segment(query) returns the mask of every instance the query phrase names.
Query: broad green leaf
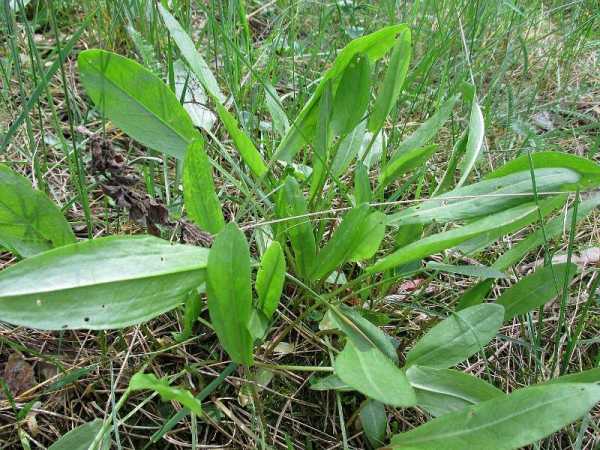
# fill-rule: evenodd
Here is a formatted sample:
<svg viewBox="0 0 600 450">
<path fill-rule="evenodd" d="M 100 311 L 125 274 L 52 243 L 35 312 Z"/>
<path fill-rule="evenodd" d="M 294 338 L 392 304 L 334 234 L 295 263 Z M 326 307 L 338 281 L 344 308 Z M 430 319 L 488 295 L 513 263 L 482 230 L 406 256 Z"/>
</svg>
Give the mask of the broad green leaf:
<svg viewBox="0 0 600 450">
<path fill-rule="evenodd" d="M 343 351 L 338 354 L 335 360 L 335 373 L 342 381 L 370 398 L 392 406 L 400 407 L 413 406 L 416 401 L 415 393 L 404 374 L 394 363 L 375 347 L 366 347 L 358 348 L 348 341 Z"/>
<path fill-rule="evenodd" d="M 518 390 L 508 396 L 495 398 L 460 411 L 439 417 L 408 432 L 394 436 L 389 448 L 398 449 L 412 448 L 422 450 L 454 450 L 477 449 L 510 450 L 520 448 L 539 440 L 575 421 L 589 411 L 600 399 L 600 386 L 589 384 L 567 384 L 536 386 Z"/>
<path fill-rule="evenodd" d="M 456 246 L 454 249 L 466 255 L 472 255 L 485 250 L 489 244 L 496 241 L 505 235 L 511 234 L 523 228 L 523 224 L 517 221 L 510 224 L 504 227 L 495 229 L 477 236 Z M 539 209 L 538 220 L 540 215 L 543 219 L 554 211 L 559 209 L 564 206 L 569 197 L 567 193 L 550 196 L 546 196 L 539 199 L 537 203 Z"/>
<path fill-rule="evenodd" d="M 363 430 L 367 438 L 373 447 L 378 447 L 383 445 L 385 437 L 387 424 L 387 416 L 384 404 L 375 400 L 368 399 L 361 405 L 360 412 L 360 419 Z"/>
<path fill-rule="evenodd" d="M 512 265 L 518 263 L 521 258 L 537 247 L 542 246 L 545 240 L 554 238 L 570 228 L 573 216 L 573 209 L 571 208 L 563 214 L 545 223 L 544 229 L 538 229 L 521 241 L 516 244 L 499 257 L 492 266 L 500 270 L 505 270 Z M 490 290 L 492 286 L 491 281 L 482 281 L 468 290 L 460 299 L 457 309 L 462 309 L 482 302 L 484 298 Z M 596 193 L 591 195 L 589 198 L 581 202 L 578 206 L 576 221 L 578 221 L 589 215 L 589 213 L 600 205 L 600 194 Z"/>
<path fill-rule="evenodd" d="M 406 367 L 416 365 L 437 368 L 448 368 L 460 363 L 479 351 L 495 337 L 502 324 L 504 316 L 504 308 L 496 304 L 484 304 L 471 307 L 455 313 L 436 325 L 416 343 L 406 356 Z"/>
<path fill-rule="evenodd" d="M 204 282 L 209 249 L 185 245 L 173 245 L 166 241 L 151 236 L 114 236 L 76 243 L 48 251 L 13 265 L 0 273 L 0 315 L 3 321 L 32 328 L 52 330 L 71 329 L 108 329 L 121 328 L 146 321 L 183 303 L 189 292 L 197 288 Z"/>
<path fill-rule="evenodd" d="M 49 450 L 88 450 L 100 432 L 103 426 L 103 420 L 99 419 L 81 425 L 73 429 L 64 435 L 47 449 Z M 105 443 L 99 448 L 108 449 L 110 445 L 109 439 L 104 438 Z"/>
<path fill-rule="evenodd" d="M 384 170 L 380 173 L 380 189 L 393 181 L 407 172 L 425 163 L 437 149 L 437 145 L 428 145 L 430 146 L 420 147 L 408 150 L 397 157 L 386 165 Z"/>
<path fill-rule="evenodd" d="M 393 49 L 388 67 L 385 74 L 382 86 L 376 98 L 373 110 L 369 117 L 368 126 L 368 130 L 374 133 L 378 132 L 383 126 L 386 118 L 396 103 L 401 92 L 408 69 L 411 57 L 411 33 L 409 28 L 405 28 L 399 34 Z"/>
<path fill-rule="evenodd" d="M 370 99 L 370 91 L 372 67 L 368 56 L 356 55 L 344 71 L 334 97 L 333 101 L 331 125 L 335 133 L 339 135 L 344 136 L 351 132 L 359 123 L 364 118 Z"/>
<path fill-rule="evenodd" d="M 518 315 L 525 314 L 535 309 L 556 297 L 562 292 L 566 277 L 568 276 L 569 280 L 577 273 L 577 266 L 567 263 L 563 264 L 552 265 L 540 268 L 533 273 L 525 277 L 502 293 L 496 302 L 504 307 L 505 311 L 505 320 L 509 320 Z"/>
<path fill-rule="evenodd" d="M 192 40 L 178 22 L 164 6 L 159 2 L 157 7 L 170 34 L 178 48 L 183 58 L 187 63 L 205 89 L 216 102 L 221 104 L 225 101 L 225 97 L 219 87 L 216 79 L 205 60 L 198 52 Z"/>
<path fill-rule="evenodd" d="M 280 243 L 274 240 L 270 245 L 262 257 L 256 279 L 255 288 L 258 295 L 258 302 L 259 308 L 267 318 L 270 318 L 276 310 L 279 303 L 283 288 L 285 279 L 285 257 Z"/>
<path fill-rule="evenodd" d="M 69 224 L 54 203 L 42 192 L 33 189 L 29 181 L 24 177 L 16 173 L 4 165 L 0 163 L 0 246 L 4 247 L 23 257 L 28 257 L 47 250 L 75 242 L 75 237 Z"/>
<path fill-rule="evenodd" d="M 163 401 L 169 401 L 174 400 L 180 403 L 194 413 L 198 415 L 202 415 L 202 406 L 200 401 L 195 398 L 190 391 L 183 389 L 174 387 L 170 385 L 169 381 L 165 378 L 158 379 L 154 374 L 148 373 L 142 373 L 138 372 L 131 377 L 129 384 L 129 389 L 133 391 L 142 390 L 151 390 L 157 392 Z"/>
<path fill-rule="evenodd" d="M 306 200 L 297 181 L 293 178 L 288 176 L 279 192 L 277 199 L 276 206 L 277 215 L 279 219 L 290 218 L 277 226 L 276 235 L 283 244 L 280 234 L 288 234 L 294 254 L 297 273 L 303 276 L 307 276 L 315 265 L 316 255 L 316 245 L 312 225 L 308 217 L 301 217 L 307 213 Z"/>
<path fill-rule="evenodd" d="M 225 223 L 219 200 L 216 194 L 213 181 L 212 168 L 204 149 L 204 145 L 202 140 L 195 140 L 189 147 L 186 153 L 183 174 L 184 199 L 187 212 L 194 222 L 201 228 L 211 233 L 216 234 L 222 229 Z"/>
<path fill-rule="evenodd" d="M 316 89 L 297 117 L 287 133 L 278 146 L 274 158 L 285 161 L 290 162 L 302 146 L 310 142 L 313 136 L 318 115 L 317 105 L 324 90 L 326 83 L 331 80 L 336 84 L 346 68 L 357 54 L 367 55 L 372 63 L 382 57 L 394 46 L 396 37 L 401 32 L 407 29 L 405 23 L 386 27 L 352 41 L 339 53 L 330 69 L 325 73 Z"/>
<path fill-rule="evenodd" d="M 349 134 L 342 138 L 331 164 L 330 170 L 333 177 L 339 177 L 345 173 L 353 159 L 358 155 L 364 142 L 366 126 L 366 121 L 361 121 Z"/>
<path fill-rule="evenodd" d="M 311 378 L 310 389 L 320 391 L 332 390 L 345 391 L 353 391 L 353 388 L 345 383 L 336 375 L 332 374 L 318 379 Z"/>
<path fill-rule="evenodd" d="M 440 369 L 418 366 L 411 366 L 406 372 L 409 381 L 415 390 L 417 398 L 417 406 L 421 407 L 434 416 L 439 416 L 464 409 L 464 408 L 496 397 L 505 396 L 504 392 L 481 379 L 466 373 L 450 369 Z"/>
<path fill-rule="evenodd" d="M 482 112 L 475 96 L 472 102 L 472 106 L 470 116 L 468 138 L 465 151 L 464 159 L 462 162 L 461 167 L 462 175 L 458 183 L 459 187 L 464 184 L 475 165 L 475 164 L 481 153 L 483 147 L 484 131 L 484 120 Z"/>
<path fill-rule="evenodd" d="M 531 201 L 534 197 L 531 176 L 529 170 L 510 174 L 505 177 L 486 180 L 450 191 L 388 217 L 388 224 L 393 225 L 402 225 L 414 223 L 446 222 L 480 217 Z M 571 169 L 555 168 L 546 168 L 535 171 L 537 192 L 552 192 L 561 190 L 564 185 L 570 183 L 575 183 L 582 177 Z"/>
<path fill-rule="evenodd" d="M 95 49 L 81 52 L 78 58 L 78 63 L 81 81 L 87 93 L 101 113 L 112 121 L 133 138 L 146 146 L 183 160 L 188 145 L 199 136 L 189 116 L 173 92 L 157 77 L 151 72 L 132 60 L 110 52 Z"/>
<path fill-rule="evenodd" d="M 463 275 L 485 279 L 492 278 L 507 278 L 507 276 L 502 272 L 492 267 L 480 265 L 453 265 L 440 263 L 433 261 L 429 261 L 426 266 L 429 269 L 450 273 Z"/>
<path fill-rule="evenodd" d="M 570 190 L 578 187 L 583 190 L 600 185 L 600 166 L 591 160 L 574 155 L 565 153 L 549 151 L 545 151 L 530 154 L 536 174 L 539 169 L 548 168 L 565 168 L 576 172 L 580 175 L 580 179 L 576 181 L 566 181 L 562 188 L 566 190 Z M 530 170 L 529 156 L 525 154 L 513 160 L 501 167 L 488 174 L 485 179 L 490 179 L 503 177 L 516 172 Z"/>
<path fill-rule="evenodd" d="M 575 373 L 564 375 L 550 380 L 546 382 L 546 384 L 563 383 L 593 383 L 597 384 L 600 383 L 600 367 L 594 368 Z"/>
<path fill-rule="evenodd" d="M 318 254 L 318 261 L 311 275 L 311 279 L 315 280 L 322 279 L 338 267 L 349 261 L 356 261 L 369 258 L 376 252 L 384 236 L 385 229 L 383 213 L 371 212 L 369 207 L 366 203 L 350 210 L 344 217 L 325 246 Z"/>
<path fill-rule="evenodd" d="M 251 315 L 252 302 L 250 256 L 248 245 L 245 236 L 234 223 L 228 223 L 216 237 L 210 251 L 206 273 L 208 306 L 211 322 L 222 345 L 234 362 L 251 366 L 253 362 L 253 340 L 247 328 Z"/>
<path fill-rule="evenodd" d="M 321 195 L 327 176 L 327 172 L 329 164 L 329 149 L 332 136 L 330 131 L 331 125 L 332 101 L 332 92 L 330 83 L 327 83 L 324 91 L 319 103 L 319 117 L 313 146 L 312 167 L 312 174 L 310 180 L 309 203 L 313 202 L 316 196 Z"/>
<path fill-rule="evenodd" d="M 516 263 L 529 252 L 537 247 L 542 246 L 546 239 L 550 239 L 554 238 L 570 228 L 572 223 L 573 215 L 573 207 L 569 210 L 557 217 L 545 223 L 543 229 L 538 229 L 508 250 L 495 261 L 493 267 L 504 270 Z M 578 221 L 588 216 L 592 211 L 600 206 L 600 193 L 594 193 L 588 198 L 584 200 L 578 205 L 576 219 Z"/>
<path fill-rule="evenodd" d="M 385 334 L 381 329 L 364 317 L 354 309 L 342 305 L 338 310 L 337 307 L 334 311 L 330 311 L 333 324 L 344 333 L 347 337 L 356 347 L 360 348 L 372 346 L 378 349 L 391 360 L 398 364 L 398 357 L 394 346 L 390 337 Z"/>
<path fill-rule="evenodd" d="M 269 171 L 262 157 L 250 138 L 239 127 L 237 121 L 234 116 L 225 109 L 226 108 L 217 102 L 216 107 L 218 115 L 231 137 L 242 159 L 248 166 L 253 173 L 259 178 L 264 176 Z"/>
<path fill-rule="evenodd" d="M 428 144 L 430 140 L 434 137 L 445 122 L 449 118 L 455 104 L 461 96 L 455 95 L 442 104 L 436 113 L 435 113 L 415 130 L 411 135 L 406 138 L 394 152 L 392 157 L 388 164 L 388 166 L 392 163 L 390 171 L 394 169 L 393 164 L 396 158 L 400 158 L 407 151 L 422 147 Z M 388 179 L 392 177 L 392 173 L 388 173 L 388 168 L 384 167 L 382 174 L 382 179 Z"/>
<path fill-rule="evenodd" d="M 429 236 L 403 247 L 391 254 L 377 261 L 374 265 L 366 270 L 371 273 L 383 271 L 413 261 L 418 260 L 435 253 L 455 246 L 478 235 L 503 227 L 515 222 L 519 222 L 524 226 L 536 219 L 538 210 L 536 204 L 532 203 L 514 207 L 498 213 L 493 214 L 458 228 Z"/>
</svg>

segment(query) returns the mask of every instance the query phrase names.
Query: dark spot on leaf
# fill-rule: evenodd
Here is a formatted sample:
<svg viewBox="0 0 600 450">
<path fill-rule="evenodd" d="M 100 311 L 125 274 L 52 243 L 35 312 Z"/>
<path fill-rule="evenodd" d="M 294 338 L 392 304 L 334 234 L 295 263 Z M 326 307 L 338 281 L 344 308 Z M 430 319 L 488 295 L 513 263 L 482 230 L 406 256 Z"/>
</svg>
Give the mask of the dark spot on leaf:
<svg viewBox="0 0 600 450">
<path fill-rule="evenodd" d="M 84 320 L 85 322 L 89 322 L 90 320 L 90 318 L 89 317 L 85 317 Z"/>
</svg>

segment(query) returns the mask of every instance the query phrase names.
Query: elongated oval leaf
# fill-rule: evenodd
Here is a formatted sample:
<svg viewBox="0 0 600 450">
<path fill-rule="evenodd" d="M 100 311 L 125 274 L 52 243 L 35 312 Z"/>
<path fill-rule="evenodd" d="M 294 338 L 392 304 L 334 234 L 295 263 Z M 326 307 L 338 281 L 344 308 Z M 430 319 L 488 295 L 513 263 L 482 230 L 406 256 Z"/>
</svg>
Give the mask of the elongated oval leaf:
<svg viewBox="0 0 600 450">
<path fill-rule="evenodd" d="M 464 157 L 461 168 L 462 174 L 457 186 L 461 186 L 466 181 L 476 162 L 480 155 L 483 146 L 484 132 L 484 121 L 482 112 L 475 96 L 472 102 L 472 106 L 470 116 L 468 137 Z"/>
<path fill-rule="evenodd" d="M 23 257 L 28 257 L 50 249 L 75 242 L 75 237 L 71 228 L 59 209 L 41 192 L 33 189 L 29 181 L 24 177 L 14 172 L 5 165 L 0 164 L 0 246 L 4 247 Z"/>
<path fill-rule="evenodd" d="M 216 194 L 212 174 L 212 168 L 206 154 L 202 140 L 195 140 L 189 147 L 186 153 L 183 174 L 184 199 L 187 212 L 194 222 L 201 228 L 211 233 L 216 234 L 222 229 L 225 223 L 219 200 Z"/>
<path fill-rule="evenodd" d="M 184 301 L 189 292 L 203 284 L 208 256 L 208 249 L 184 245 L 172 245 L 166 241 L 150 236 L 117 236 L 86 241 L 61 247 L 35 256 L 14 265 L 0 273 L 0 315 L 3 321 L 32 328 L 53 330 L 66 329 L 113 329 L 144 322 L 175 307 Z"/>
<path fill-rule="evenodd" d="M 316 108 L 328 80 L 338 81 L 345 69 L 355 56 L 359 54 L 366 54 L 372 62 L 377 60 L 387 53 L 394 45 L 396 37 L 401 31 L 408 29 L 404 23 L 386 27 L 352 41 L 340 51 L 332 66 L 324 75 L 316 89 L 297 117 L 287 133 L 278 146 L 274 158 L 285 161 L 290 162 L 303 145 L 309 142 L 313 136 L 318 115 L 318 108 Z"/>
<path fill-rule="evenodd" d="M 556 297 L 562 292 L 566 277 L 568 276 L 569 280 L 577 273 L 577 266 L 573 264 L 568 264 L 558 264 L 544 267 L 525 277 L 505 291 L 497 298 L 497 303 L 503 306 L 505 310 L 505 320 L 509 320 L 518 315 L 525 314 L 535 309 Z"/>
<path fill-rule="evenodd" d="M 364 204 L 349 211 L 346 215 L 325 246 L 318 254 L 319 264 L 315 265 L 311 278 L 315 280 L 321 279 L 346 262 L 352 260 L 359 260 L 371 257 L 377 250 L 384 236 L 385 226 L 383 221 L 384 215 L 377 212 L 370 212 L 368 204 Z"/>
<path fill-rule="evenodd" d="M 388 358 L 376 348 L 372 347 L 357 348 L 349 341 L 342 352 L 335 359 L 335 372 L 342 381 L 367 396 L 382 403 L 398 407 L 415 405 L 416 400 L 415 394 L 404 373 Z"/>
<path fill-rule="evenodd" d="M 534 197 L 530 171 L 521 171 L 504 177 L 485 180 L 471 185 L 456 189 L 390 216 L 388 220 L 388 224 L 399 225 L 414 223 L 446 222 L 480 217 L 531 201 Z M 546 168 L 535 170 L 536 186 L 539 192 L 552 192 L 560 190 L 566 185 L 577 182 L 581 178 L 580 174 L 570 169 L 560 168 Z"/>
<path fill-rule="evenodd" d="M 354 309 L 341 305 L 340 307 L 330 310 L 332 322 L 340 329 L 355 346 L 360 349 L 368 347 L 374 347 L 378 349 L 388 358 L 397 364 L 398 358 L 395 348 L 390 338 L 382 330 L 367 319 Z"/>
<path fill-rule="evenodd" d="M 600 367 L 590 369 L 579 372 L 564 375 L 550 380 L 546 382 L 546 384 L 563 383 L 593 383 L 597 384 L 600 383 Z"/>
<path fill-rule="evenodd" d="M 333 103 L 331 125 L 334 131 L 338 134 L 344 136 L 353 130 L 363 118 L 369 103 L 372 67 L 368 56 L 356 55 L 346 68 L 342 76 L 334 97 Z"/>
<path fill-rule="evenodd" d="M 89 448 L 93 443 L 96 437 L 103 427 L 103 420 L 97 418 L 96 420 L 86 423 L 75 428 L 64 435 L 57 441 L 48 448 L 48 450 L 89 450 Z M 99 448 L 104 449 L 109 449 L 109 443 L 107 439 L 104 444 Z"/>
<path fill-rule="evenodd" d="M 506 397 L 498 397 L 460 411 L 439 417 L 411 431 L 393 436 L 390 448 L 399 449 L 440 450 L 490 449 L 499 450 L 508 450 L 517 449 L 537 441 L 573 422 L 590 410 L 600 399 L 600 386 L 589 384 L 571 384 L 570 383 L 530 387 L 519 390 Z"/>
<path fill-rule="evenodd" d="M 373 110 L 370 115 L 368 123 L 368 128 L 372 133 L 376 133 L 383 127 L 385 120 L 397 101 L 406 77 L 411 57 L 411 34 L 410 29 L 406 28 L 399 33 L 391 55 L 390 62 L 386 71 L 381 89 L 376 98 Z"/>
<path fill-rule="evenodd" d="M 564 189 L 574 189 L 578 187 L 583 190 L 600 185 L 600 165 L 588 159 L 574 155 L 565 153 L 550 151 L 531 153 L 531 158 L 535 172 L 544 168 L 565 168 L 577 172 L 580 176 L 579 180 L 565 184 Z M 525 154 L 513 160 L 501 167 L 488 174 L 486 179 L 503 177 L 516 172 L 530 170 L 529 156 Z"/>
<path fill-rule="evenodd" d="M 460 363 L 479 351 L 495 337 L 502 324 L 504 316 L 504 308 L 495 304 L 482 304 L 465 309 L 450 316 L 432 328 L 426 335 L 422 337 L 408 353 L 406 359 L 406 367 L 416 365 L 437 368 L 448 368 Z"/>
<path fill-rule="evenodd" d="M 151 148 L 182 159 L 188 146 L 198 135 L 189 116 L 172 91 L 154 74 L 134 61 L 114 53 L 96 49 L 83 51 L 77 59 L 82 83 L 87 93 L 101 113 L 139 142 Z"/>
<path fill-rule="evenodd" d="M 131 378 L 129 384 L 129 389 L 133 391 L 140 390 L 151 390 L 158 393 L 163 401 L 168 401 L 173 400 L 180 403 L 191 411 L 198 415 L 202 415 L 202 406 L 200 401 L 195 398 L 190 391 L 183 389 L 171 386 L 166 378 L 158 379 L 154 374 L 148 373 L 136 373 Z"/>
<path fill-rule="evenodd" d="M 498 397 L 506 395 L 502 391 L 481 379 L 460 371 L 449 369 L 440 369 L 418 366 L 412 366 L 405 372 L 417 395 L 417 405 L 421 407 L 434 416 L 439 416 L 464 409 L 469 406 Z"/>
<path fill-rule="evenodd" d="M 234 362 L 251 366 L 253 362 L 253 340 L 247 328 L 251 315 L 252 300 L 250 260 L 249 248 L 244 235 L 234 223 L 228 223 L 215 239 L 208 258 L 207 275 L 207 287 L 208 307 L 211 321 L 221 344 Z"/>
<path fill-rule="evenodd" d="M 384 404 L 375 400 L 367 399 L 360 408 L 360 419 L 363 430 L 369 441 L 374 448 L 383 445 L 387 426 L 387 417 Z"/>
<path fill-rule="evenodd" d="M 276 227 L 276 236 L 282 242 L 285 235 L 289 236 L 295 259 L 296 271 L 303 276 L 307 276 L 311 271 L 315 265 L 316 253 L 316 244 L 311 222 L 309 218 L 301 216 L 307 213 L 307 207 L 306 200 L 297 181 L 293 178 L 288 176 L 285 181 L 278 195 L 276 205 L 276 210 L 278 218 L 283 219 L 289 217 L 290 219 L 283 222 Z"/>
<path fill-rule="evenodd" d="M 285 256 L 279 242 L 273 241 L 261 259 L 260 268 L 257 274 L 255 286 L 258 296 L 259 308 L 267 318 L 271 317 L 277 308 L 282 292 L 285 279 Z"/>
<path fill-rule="evenodd" d="M 524 226 L 536 219 L 538 209 L 535 204 L 525 204 L 483 218 L 464 226 L 444 232 L 432 235 L 412 243 L 379 260 L 366 271 L 373 273 L 386 270 L 424 257 L 455 246 L 481 234 L 505 227 L 514 223 L 519 223 Z"/>
<path fill-rule="evenodd" d="M 178 22 L 162 4 L 160 2 L 156 5 L 170 34 L 180 51 L 182 56 L 203 86 L 213 99 L 220 103 L 225 102 L 225 97 L 219 87 L 216 79 L 203 57 L 198 53 L 192 40 Z"/>
</svg>

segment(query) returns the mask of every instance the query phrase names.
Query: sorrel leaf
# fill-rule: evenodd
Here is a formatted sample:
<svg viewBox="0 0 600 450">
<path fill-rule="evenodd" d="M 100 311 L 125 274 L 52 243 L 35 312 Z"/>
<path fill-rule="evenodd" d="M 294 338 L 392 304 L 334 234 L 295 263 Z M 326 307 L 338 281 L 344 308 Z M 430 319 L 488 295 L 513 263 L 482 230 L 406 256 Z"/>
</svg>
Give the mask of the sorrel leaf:
<svg viewBox="0 0 600 450">
<path fill-rule="evenodd" d="M 68 245 L 39 254 L 13 265 L 0 273 L 0 315 L 3 321 L 32 328 L 51 330 L 70 329 L 108 329 L 121 328 L 146 321 L 183 303 L 189 292 L 199 287 L 204 281 L 209 249 L 185 245 L 173 245 L 166 241 L 151 236 L 116 236 L 96 239 Z"/>
<path fill-rule="evenodd" d="M 47 250 L 75 242 L 75 237 L 69 224 L 54 203 L 42 192 L 33 189 L 29 181 L 24 177 L 16 173 L 4 165 L 0 163 L 0 245 L 23 257 L 28 257 Z"/>
<path fill-rule="evenodd" d="M 148 147 L 183 160 L 187 148 L 191 141 L 200 137 L 187 113 L 175 95 L 163 81 L 135 61 L 107 51 L 94 49 L 81 52 L 78 58 L 78 63 L 81 81 L 87 93 L 101 113 L 112 121 L 133 138 Z"/>
<path fill-rule="evenodd" d="M 428 331 L 414 346 L 406 356 L 406 367 L 416 365 L 437 368 L 448 368 L 460 363 L 479 351 L 495 337 L 502 324 L 504 316 L 504 308 L 495 304 L 482 304 L 465 309 L 448 317 Z"/>
<path fill-rule="evenodd" d="M 536 386 L 518 390 L 505 397 L 498 397 L 460 411 L 439 417 L 408 432 L 394 436 L 389 447 L 395 449 L 448 450 L 481 449 L 508 450 L 517 449 L 537 441 L 573 422 L 590 410 L 600 399 L 600 386 L 589 384 L 575 384 L 567 383 Z"/>
<path fill-rule="evenodd" d="M 253 362 L 253 339 L 247 328 L 251 315 L 252 302 L 250 256 L 247 242 L 243 233 L 232 223 L 228 223 L 216 237 L 210 251 L 207 269 L 207 288 L 208 306 L 211 322 L 222 345 L 234 362 L 251 366 Z"/>
<path fill-rule="evenodd" d="M 204 149 L 203 141 L 196 139 L 189 147 L 186 153 L 183 174 L 184 200 L 187 212 L 191 219 L 201 228 L 211 233 L 216 234 L 222 229 L 225 223 L 219 200 L 216 194 L 213 179 L 212 168 Z"/>
</svg>

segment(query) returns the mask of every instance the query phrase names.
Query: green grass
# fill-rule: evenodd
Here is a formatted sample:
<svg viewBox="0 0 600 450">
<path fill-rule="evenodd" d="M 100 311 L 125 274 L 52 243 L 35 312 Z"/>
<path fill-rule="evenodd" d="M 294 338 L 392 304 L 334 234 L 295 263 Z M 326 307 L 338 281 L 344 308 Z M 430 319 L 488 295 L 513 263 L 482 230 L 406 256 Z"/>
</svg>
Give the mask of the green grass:
<svg viewBox="0 0 600 450">
<path fill-rule="evenodd" d="M 340 49 L 355 37 L 401 21 L 412 28 L 413 57 L 402 95 L 385 128 L 387 148 L 392 150 L 452 94 L 474 84 L 486 125 L 483 158 L 476 163 L 473 180 L 528 151 L 559 150 L 597 160 L 600 143 L 598 66 L 600 5 L 594 0 L 565 2 L 533 0 L 309 1 L 178 0 L 171 9 L 211 66 L 242 127 L 269 161 L 280 138 L 268 126 L 271 119 L 264 94 L 267 83 L 273 86 L 290 121 L 301 109 Z M 335 339 L 317 328 L 323 314 L 313 290 L 296 279 L 283 297 L 276 324 L 253 372 L 234 371 L 206 322 L 206 310 L 193 338 L 177 343 L 171 333 L 180 331 L 182 312 L 170 313 L 141 326 L 117 332 L 42 333 L 0 324 L 0 368 L 17 349 L 34 368 L 36 384 L 12 405 L 0 399 L 0 449 L 47 446 L 75 425 L 112 411 L 117 448 L 182 448 L 202 444 L 247 448 L 367 448 L 356 414 L 363 398 L 359 395 L 314 392 L 307 388 L 314 375 L 306 368 L 332 366 Z M 177 220 L 184 216 L 180 167 L 172 158 L 145 150 L 98 114 L 78 81 L 75 59 L 81 49 L 98 47 L 131 57 L 156 72 L 173 88 L 177 51 L 150 0 L 32 1 L 23 12 L 6 12 L 8 1 L 2 0 L 0 28 L 0 142 L 23 110 L 27 113 L 0 153 L 0 160 L 26 176 L 61 207 L 80 238 L 142 231 L 144 226 L 128 217 L 128 211 L 104 195 L 90 165 L 93 142 L 110 142 L 141 181 L 135 187 L 166 205 L 172 222 L 158 227 L 163 238 L 177 239 L 184 225 Z M 564 373 L 600 366 L 597 270 L 588 267 L 570 288 L 570 295 L 529 318 L 504 327 L 500 338 L 460 367 L 508 391 Z M 358 306 L 368 299 L 374 315 L 390 319 L 382 328 L 408 350 L 426 329 L 449 311 L 473 281 L 466 277 L 431 271 L 408 280 L 384 282 L 368 279 L 328 290 L 328 299 Z M 207 151 L 214 164 L 215 180 L 226 220 L 234 220 L 260 243 L 260 221 L 272 218 L 274 193 L 251 177 L 237 157 L 228 134 L 218 123 L 206 138 Z M 165 435 L 165 425 L 176 412 L 171 404 L 137 393 L 115 409 L 129 376 L 144 365 L 160 376 L 171 375 L 178 383 L 205 397 L 205 417 L 179 422 Z M 430 197 L 443 176 L 453 146 L 468 123 L 469 104 L 464 101 L 435 139 L 442 150 L 412 177 L 388 187 L 378 200 L 411 202 Z M 513 281 L 524 276 L 532 262 L 599 245 L 597 211 L 514 266 Z M 591 449 L 600 444 L 597 409 L 585 420 L 531 448 L 544 449 Z M 425 413 L 388 409 L 390 431 L 405 431 L 425 421 Z M 499 241 L 476 258 L 488 265 L 527 234 L 521 232 Z M 332 206 L 341 208 L 354 188 L 351 170 L 339 178 L 340 196 Z M 74 48 L 46 81 L 46 74 L 88 17 Z M 92 368 L 54 392 L 46 388 L 79 368 Z M 30 400 L 41 402 L 30 415 L 37 421 L 37 429 L 19 413 Z M 451 252 L 434 258 L 443 263 L 469 263 L 469 258 Z M 314 221 L 326 234 L 339 210 Z M 268 369 L 276 373 L 265 388 L 255 381 Z M 7 251 L 0 254 L 0 269 L 16 261 Z M 493 291 L 495 297 L 510 283 L 499 281 Z M 391 249 L 396 236 L 389 235 L 385 245 Z M 398 205 L 386 205 L 385 212 L 393 212 Z M 307 151 L 298 160 L 311 161 Z M 529 230 L 545 226 L 543 219 Z"/>
</svg>

